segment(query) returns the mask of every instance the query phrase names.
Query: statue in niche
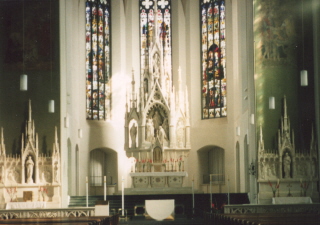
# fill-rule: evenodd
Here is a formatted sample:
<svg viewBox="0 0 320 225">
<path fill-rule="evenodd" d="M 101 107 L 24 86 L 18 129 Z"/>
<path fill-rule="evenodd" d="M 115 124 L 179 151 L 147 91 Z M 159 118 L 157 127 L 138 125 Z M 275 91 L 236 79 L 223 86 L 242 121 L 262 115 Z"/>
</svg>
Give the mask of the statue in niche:
<svg viewBox="0 0 320 225">
<path fill-rule="evenodd" d="M 146 129 L 146 141 L 153 142 L 154 136 L 154 129 L 153 122 L 152 118 L 147 118 Z"/>
<path fill-rule="evenodd" d="M 260 164 L 260 173 L 261 179 L 265 179 L 265 163 L 263 159 L 261 159 Z"/>
<path fill-rule="evenodd" d="M 291 167 L 291 158 L 289 154 L 288 153 L 287 151 L 283 159 L 283 164 L 284 178 L 290 178 L 291 176 L 290 177 Z"/>
<path fill-rule="evenodd" d="M 271 161 L 268 161 L 267 165 L 266 163 L 267 177 L 271 177 L 272 173 L 271 172 Z"/>
<path fill-rule="evenodd" d="M 58 162 L 55 162 L 54 165 L 54 181 L 58 183 L 59 182 L 58 169 L 59 169 L 58 166 Z"/>
<path fill-rule="evenodd" d="M 162 118 L 158 111 L 155 111 L 153 118 L 153 124 L 155 131 L 154 130 L 155 135 L 153 136 L 157 136 L 157 133 L 159 129 L 159 126 L 162 125 Z"/>
<path fill-rule="evenodd" d="M 166 134 L 167 140 L 169 137 L 169 125 L 168 120 L 169 119 L 165 118 L 164 119 L 162 126 Z"/>
<path fill-rule="evenodd" d="M 32 179 L 33 173 L 34 163 L 31 156 L 29 155 L 27 160 L 26 162 L 27 180 L 26 178 L 27 182 L 28 183 L 33 183 L 33 177 Z"/>
<path fill-rule="evenodd" d="M 274 160 L 272 159 L 270 163 L 271 168 L 271 172 L 272 176 L 276 176 L 276 164 Z"/>
<path fill-rule="evenodd" d="M 162 126 L 159 126 L 158 136 L 159 140 L 160 143 L 163 144 L 164 144 L 164 143 L 167 138 L 166 133 Z"/>
<path fill-rule="evenodd" d="M 131 142 L 131 148 L 136 148 L 136 144 L 137 128 L 135 123 L 131 126 L 130 130 Z"/>
</svg>

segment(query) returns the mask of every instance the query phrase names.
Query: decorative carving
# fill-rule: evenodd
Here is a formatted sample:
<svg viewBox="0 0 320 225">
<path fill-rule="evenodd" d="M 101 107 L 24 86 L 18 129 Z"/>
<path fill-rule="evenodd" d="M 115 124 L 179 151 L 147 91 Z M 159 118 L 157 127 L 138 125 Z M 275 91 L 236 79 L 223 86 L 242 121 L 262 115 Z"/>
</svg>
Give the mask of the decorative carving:
<svg viewBox="0 0 320 225">
<path fill-rule="evenodd" d="M 291 178 L 291 158 L 288 152 L 286 152 L 283 158 L 283 164 L 284 178 Z"/>
<path fill-rule="evenodd" d="M 136 148 L 136 144 L 137 132 L 137 128 L 135 123 L 134 122 L 130 129 L 131 144 L 131 148 Z"/>
<path fill-rule="evenodd" d="M 141 70 L 139 86 L 139 91 L 136 92 L 134 70 L 132 73 L 132 84 L 130 96 L 126 105 L 125 126 L 125 144 L 124 148 L 127 153 L 127 157 L 133 157 L 136 159 L 132 168 L 135 168 L 135 173 L 143 172 L 183 171 L 188 164 L 184 162 L 188 157 L 188 153 L 191 149 L 190 138 L 190 128 L 189 107 L 187 91 L 182 87 L 181 76 L 181 69 L 179 69 L 179 79 L 176 91 L 172 83 L 172 74 L 171 55 L 167 54 L 167 50 L 163 44 L 163 40 L 160 40 L 160 35 L 156 35 L 157 29 L 153 29 L 152 24 L 147 28 L 149 29 L 148 38 L 151 38 L 148 43 L 148 47 L 145 48 L 143 53 L 144 57 Z M 136 148 L 133 148 L 132 137 L 132 120 L 136 120 L 137 124 L 137 143 Z M 135 189 L 139 183 L 139 177 L 133 176 Z M 158 6 L 150 6 L 156 11 L 154 7 Z M 155 32 L 155 35 L 149 32 Z"/>
<path fill-rule="evenodd" d="M 290 128 L 290 121 L 287 114 L 286 98 L 284 96 L 284 113 L 281 119 L 281 127 L 278 131 L 278 149 L 274 150 L 266 150 L 264 147 L 262 128 L 260 125 L 260 136 L 258 144 L 258 180 L 260 193 L 259 194 L 260 201 L 263 199 L 269 198 L 273 195 L 265 190 L 269 180 L 279 180 L 283 192 L 284 192 L 283 185 L 292 185 L 292 188 L 289 194 L 295 196 L 300 195 L 300 184 L 299 180 L 303 179 L 313 183 L 318 180 L 318 175 L 315 168 L 318 166 L 318 155 L 316 142 L 314 138 L 313 129 L 312 130 L 310 145 L 310 149 L 306 150 L 298 150 L 295 148 L 294 137 L 294 132 Z M 309 195 L 313 193 L 317 191 L 310 191 Z M 287 193 L 283 193 L 283 194 L 287 195 Z"/>
<path fill-rule="evenodd" d="M 27 160 L 26 161 L 26 179 L 28 184 L 34 183 L 33 182 L 33 177 L 32 179 L 33 175 L 34 163 L 31 156 L 29 155 Z"/>
<path fill-rule="evenodd" d="M 14 186 L 17 190 L 18 198 L 22 198 L 22 192 L 32 190 L 34 194 L 38 192 L 38 185 L 44 185 L 51 184 L 53 189 L 60 189 L 60 153 L 57 133 L 57 129 L 55 126 L 55 142 L 53 145 L 52 156 L 43 155 L 39 153 L 38 140 L 38 134 L 35 133 L 35 126 L 31 114 L 31 102 L 29 99 L 29 116 L 27 122 L 26 120 L 25 134 L 22 134 L 21 155 L 6 155 L 4 141 L 3 129 L 1 129 L 0 146 L 0 155 L 1 163 L 0 161 L 1 177 L 0 182 L 5 186 Z M 54 190 L 55 195 L 50 200 L 53 205 L 60 206 L 60 191 Z M 0 197 L 0 204 L 10 200 L 6 197 L 2 200 Z M 0 187 L 0 191 L 4 191 L 4 187 Z"/>
</svg>

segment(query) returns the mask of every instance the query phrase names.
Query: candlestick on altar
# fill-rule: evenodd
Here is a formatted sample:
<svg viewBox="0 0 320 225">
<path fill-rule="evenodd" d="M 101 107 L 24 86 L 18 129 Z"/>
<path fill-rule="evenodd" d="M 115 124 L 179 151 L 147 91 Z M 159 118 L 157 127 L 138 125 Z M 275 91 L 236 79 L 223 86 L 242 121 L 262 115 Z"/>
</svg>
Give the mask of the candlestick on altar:
<svg viewBox="0 0 320 225">
<path fill-rule="evenodd" d="M 212 207 L 213 209 L 212 204 L 212 174 L 209 174 L 210 178 L 210 204 L 211 214 L 212 212 Z"/>
<path fill-rule="evenodd" d="M 227 177 L 228 191 L 228 205 L 230 205 L 230 197 L 229 184 L 229 177 Z"/>
<path fill-rule="evenodd" d="M 106 201 L 106 176 L 104 176 L 104 201 Z"/>
<path fill-rule="evenodd" d="M 194 176 L 193 174 L 192 185 L 192 207 L 193 217 L 195 213 L 194 212 Z"/>
<path fill-rule="evenodd" d="M 124 180 L 122 175 L 122 217 L 124 217 Z"/>
<path fill-rule="evenodd" d="M 88 178 L 86 175 L 86 207 L 88 207 Z"/>
</svg>

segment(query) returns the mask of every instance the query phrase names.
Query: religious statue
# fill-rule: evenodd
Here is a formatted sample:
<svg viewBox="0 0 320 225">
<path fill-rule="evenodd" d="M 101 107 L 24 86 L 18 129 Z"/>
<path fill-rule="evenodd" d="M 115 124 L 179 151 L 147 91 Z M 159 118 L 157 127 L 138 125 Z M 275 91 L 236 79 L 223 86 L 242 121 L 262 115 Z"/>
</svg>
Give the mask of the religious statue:
<svg viewBox="0 0 320 225">
<path fill-rule="evenodd" d="M 159 131 L 158 135 L 159 141 L 161 144 L 164 144 L 164 141 L 167 139 L 165 130 L 164 130 L 162 126 L 159 126 Z"/>
<path fill-rule="evenodd" d="M 287 151 L 286 153 L 283 160 L 284 177 L 285 178 L 290 178 L 291 164 L 291 158 L 289 154 L 288 153 Z"/>
<path fill-rule="evenodd" d="M 29 155 L 27 160 L 26 163 L 27 179 L 27 183 L 33 183 L 33 177 L 32 179 L 33 173 L 34 163 L 30 155 Z"/>
<path fill-rule="evenodd" d="M 264 179 L 265 177 L 265 163 L 263 159 L 261 159 L 260 164 L 260 175 L 261 179 Z"/>
<path fill-rule="evenodd" d="M 162 125 L 162 119 L 158 111 L 155 111 L 155 113 L 153 117 L 153 123 L 156 134 L 157 134 L 158 129 L 159 131 L 159 126 Z"/>
<path fill-rule="evenodd" d="M 54 181 L 58 183 L 59 182 L 58 169 L 59 169 L 58 166 L 58 162 L 55 162 L 54 167 Z"/>
<path fill-rule="evenodd" d="M 131 148 L 136 148 L 136 142 L 137 128 L 135 122 L 130 129 L 131 143 Z"/>
<path fill-rule="evenodd" d="M 146 127 L 146 141 L 153 142 L 154 136 L 154 129 L 153 122 L 152 118 L 148 118 L 147 120 Z"/>
</svg>

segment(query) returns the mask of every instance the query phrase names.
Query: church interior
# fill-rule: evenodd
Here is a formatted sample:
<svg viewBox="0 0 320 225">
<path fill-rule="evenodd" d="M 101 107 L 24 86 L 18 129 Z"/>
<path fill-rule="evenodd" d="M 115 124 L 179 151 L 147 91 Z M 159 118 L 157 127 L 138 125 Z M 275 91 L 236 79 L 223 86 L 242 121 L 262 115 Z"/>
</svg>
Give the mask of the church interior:
<svg viewBox="0 0 320 225">
<path fill-rule="evenodd" d="M 320 82 L 319 78 L 320 44 L 320 2 L 316 0 L 78 0 L 0 0 L 0 149 L 0 221 L 18 203 L 33 203 L 32 207 L 51 209 L 79 207 L 91 209 L 97 201 L 109 201 L 108 214 L 140 216 L 151 210 L 154 199 L 168 200 L 169 207 L 172 198 L 176 219 L 180 214 L 197 215 L 206 212 L 230 213 L 259 210 L 291 212 L 285 204 L 297 205 L 292 212 L 303 210 L 306 204 L 319 213 L 319 176 Z"/>
</svg>

